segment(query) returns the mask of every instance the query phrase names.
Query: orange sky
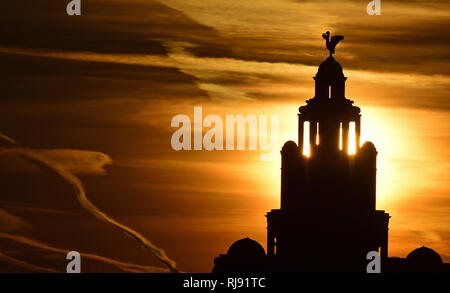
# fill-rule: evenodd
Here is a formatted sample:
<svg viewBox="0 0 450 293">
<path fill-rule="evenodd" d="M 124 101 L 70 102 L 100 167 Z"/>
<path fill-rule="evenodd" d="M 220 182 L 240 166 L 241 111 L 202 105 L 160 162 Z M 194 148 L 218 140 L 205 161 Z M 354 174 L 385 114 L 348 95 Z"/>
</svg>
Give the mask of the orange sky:
<svg viewBox="0 0 450 293">
<path fill-rule="evenodd" d="M 450 27 L 449 4 L 436 1 L 382 1 L 382 16 L 369 17 L 364 10 L 369 1 L 318 1 L 268 0 L 219 1 L 177 0 L 148 1 L 140 0 L 91 1 L 83 4 L 83 16 L 69 18 L 55 1 L 45 0 L 36 5 L 19 1 L 0 5 L 3 24 L 11 29 L 0 32 L 1 39 L 0 132 L 33 149 L 45 149 L 44 153 L 64 165 L 81 178 L 92 201 L 111 216 L 136 229 L 166 251 L 183 271 L 206 272 L 212 268 L 214 257 L 225 251 L 233 241 L 248 236 L 265 245 L 265 212 L 279 207 L 279 161 L 261 162 L 257 151 L 211 152 L 204 151 L 174 152 L 170 145 L 172 117 L 178 113 L 193 117 L 193 106 L 203 106 L 204 115 L 249 114 L 280 114 L 280 147 L 287 140 L 296 140 L 298 107 L 314 95 L 314 75 L 327 54 L 321 34 L 327 30 L 346 37 L 337 47 L 335 57 L 343 67 L 347 77 L 346 94 L 362 111 L 362 141 L 371 140 L 378 149 L 377 207 L 390 213 L 389 255 L 404 257 L 414 248 L 425 245 L 438 251 L 446 262 L 450 262 L 449 105 L 450 79 L 447 35 Z M 82 251 L 123 261 L 149 265 L 159 264 L 134 242 L 110 226 L 100 222 L 80 207 L 68 185 L 61 180 L 18 158 L 1 157 L 0 212 L 0 232 L 24 236 L 57 248 Z M 11 242 L 0 237 L 1 253 L 36 266 L 63 270 L 66 258 L 59 252 Z M 16 270 L 35 271 L 36 267 L 19 267 L 0 257 L 0 271 Z M 110 264 L 93 261 L 86 266 L 86 271 L 116 271 Z"/>
</svg>

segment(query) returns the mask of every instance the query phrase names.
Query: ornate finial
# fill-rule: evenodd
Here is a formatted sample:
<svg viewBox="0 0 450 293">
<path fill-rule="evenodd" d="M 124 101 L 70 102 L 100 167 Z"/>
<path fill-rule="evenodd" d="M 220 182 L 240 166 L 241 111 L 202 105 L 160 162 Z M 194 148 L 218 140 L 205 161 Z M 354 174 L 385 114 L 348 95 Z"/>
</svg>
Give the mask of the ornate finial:
<svg viewBox="0 0 450 293">
<path fill-rule="evenodd" d="M 331 37 L 331 42 L 330 39 L 330 33 L 328 30 L 326 33 L 322 34 L 322 36 L 326 41 L 326 46 L 330 53 L 330 58 L 335 52 L 335 48 L 336 46 L 339 42 L 340 41 L 344 39 L 344 36 L 341 36 L 339 35 Z"/>
</svg>

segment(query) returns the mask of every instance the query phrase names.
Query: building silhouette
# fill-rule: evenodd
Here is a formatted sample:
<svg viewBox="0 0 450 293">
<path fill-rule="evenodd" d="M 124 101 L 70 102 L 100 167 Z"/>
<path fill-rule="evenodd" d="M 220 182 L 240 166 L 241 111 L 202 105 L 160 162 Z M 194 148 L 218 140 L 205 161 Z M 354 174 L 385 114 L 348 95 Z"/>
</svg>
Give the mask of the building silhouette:
<svg viewBox="0 0 450 293">
<path fill-rule="evenodd" d="M 439 270 L 445 267 L 439 255 L 429 248 L 418 248 L 405 259 L 397 258 L 388 258 L 388 234 L 389 214 L 382 210 L 376 210 L 376 163 L 377 151 L 373 143 L 367 141 L 360 147 L 361 121 L 360 108 L 354 106 L 352 101 L 345 96 L 345 78 L 341 65 L 333 58 L 334 48 L 343 37 L 337 36 L 333 44 L 328 41 L 329 33 L 323 35 L 331 54 L 319 67 L 315 78 L 315 96 L 299 108 L 298 121 L 298 145 L 293 141 L 286 142 L 281 151 L 281 207 L 267 212 L 267 254 L 261 245 L 255 241 L 247 238 L 239 240 L 232 245 L 226 254 L 221 255 L 215 259 L 213 272 L 240 272 L 245 271 L 278 272 L 306 271 L 329 272 L 340 271 L 365 272 L 368 262 L 367 257 L 368 251 L 376 251 L 380 254 L 382 271 Z"/>
</svg>

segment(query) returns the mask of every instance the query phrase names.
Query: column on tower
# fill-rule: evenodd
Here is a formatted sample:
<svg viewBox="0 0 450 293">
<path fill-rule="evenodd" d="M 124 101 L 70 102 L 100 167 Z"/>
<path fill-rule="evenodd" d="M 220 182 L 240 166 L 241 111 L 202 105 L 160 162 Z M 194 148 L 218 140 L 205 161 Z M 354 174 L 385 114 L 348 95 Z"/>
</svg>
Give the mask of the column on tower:
<svg viewBox="0 0 450 293">
<path fill-rule="evenodd" d="M 331 98 L 334 99 L 345 99 L 345 82 L 347 78 L 343 76 L 341 76 L 331 84 Z"/>
<path fill-rule="evenodd" d="M 324 119 L 319 122 L 319 138 L 320 140 L 319 145 L 315 145 L 316 140 L 317 128 L 317 123 L 313 125 L 315 125 L 315 133 L 313 134 L 314 138 L 314 146 L 316 150 L 320 150 L 321 153 L 339 153 L 340 129 L 340 121 L 335 119 L 330 119 L 328 120 Z"/>
<path fill-rule="evenodd" d="M 339 152 L 340 134 L 341 121 L 333 121 L 332 128 L 333 139 L 334 145 L 334 152 L 337 153 Z"/>
<path fill-rule="evenodd" d="M 360 146 L 360 142 L 361 122 L 361 118 L 360 120 L 361 115 L 358 115 L 358 116 L 355 122 L 355 148 L 356 154 L 359 150 Z"/>
<path fill-rule="evenodd" d="M 300 154 L 303 154 L 304 146 L 303 147 L 304 127 L 304 122 L 303 118 L 301 114 L 298 114 L 298 145 L 300 149 Z"/>
<path fill-rule="evenodd" d="M 330 87 L 328 83 L 315 76 L 316 77 L 313 77 L 315 81 L 315 98 L 322 99 L 326 99 L 330 98 Z"/>
<path fill-rule="evenodd" d="M 348 154 L 349 146 L 349 121 L 347 120 L 342 122 L 342 150 L 343 154 Z"/>
<path fill-rule="evenodd" d="M 314 156 L 313 155 L 316 151 L 316 147 L 317 127 L 317 122 L 313 120 L 310 120 L 309 127 L 309 134 L 310 152 L 310 157 Z"/>
</svg>

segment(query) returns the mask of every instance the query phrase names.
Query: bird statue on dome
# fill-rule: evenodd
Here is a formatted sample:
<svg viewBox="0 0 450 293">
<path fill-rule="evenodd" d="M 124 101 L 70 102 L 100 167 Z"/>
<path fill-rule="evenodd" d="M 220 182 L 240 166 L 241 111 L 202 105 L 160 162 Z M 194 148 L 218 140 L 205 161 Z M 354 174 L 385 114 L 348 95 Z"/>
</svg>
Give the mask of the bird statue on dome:
<svg viewBox="0 0 450 293">
<path fill-rule="evenodd" d="M 330 33 L 328 30 L 326 33 L 322 34 L 322 36 L 326 41 L 326 46 L 329 51 L 330 55 L 331 58 L 333 53 L 335 53 L 335 48 L 338 43 L 345 38 L 344 37 L 339 35 L 331 37 L 331 42 L 330 39 Z"/>
</svg>

